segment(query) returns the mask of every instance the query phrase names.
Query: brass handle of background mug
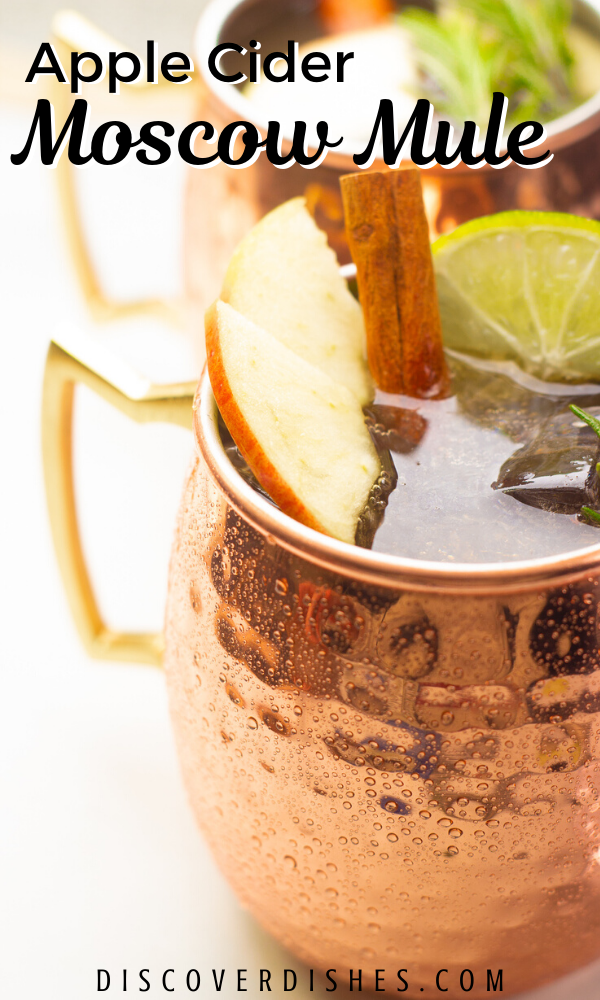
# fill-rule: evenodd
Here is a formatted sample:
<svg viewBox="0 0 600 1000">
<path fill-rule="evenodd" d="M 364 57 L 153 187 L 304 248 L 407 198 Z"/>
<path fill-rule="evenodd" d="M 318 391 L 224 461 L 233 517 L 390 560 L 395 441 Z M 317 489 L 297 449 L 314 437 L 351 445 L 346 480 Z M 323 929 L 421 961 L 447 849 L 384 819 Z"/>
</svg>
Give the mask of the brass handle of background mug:
<svg viewBox="0 0 600 1000">
<path fill-rule="evenodd" d="M 93 255 L 86 236 L 76 189 L 76 169 L 65 154 L 59 158 L 56 170 L 59 198 L 68 246 L 82 292 L 93 318 L 98 321 L 111 321 L 142 314 L 157 316 L 180 327 L 185 325 L 185 311 L 183 303 L 178 300 L 142 299 L 123 303 L 106 298 L 93 259 Z M 52 41 L 63 66 L 68 72 L 71 51 L 94 51 L 105 57 L 109 49 L 126 50 L 127 46 L 116 43 L 80 14 L 70 10 L 60 10 L 55 14 L 52 24 Z M 60 83 L 52 76 L 52 102 L 56 110 L 56 122 L 63 123 L 69 115 L 75 97 L 68 86 Z M 133 85 L 132 93 L 154 92 L 165 85 L 160 77 L 157 84 L 138 82 Z"/>
<path fill-rule="evenodd" d="M 42 402 L 42 446 L 46 495 L 52 533 L 59 566 L 70 607 L 83 644 L 89 653 L 95 658 L 137 662 L 160 666 L 162 662 L 163 633 L 124 633 L 111 630 L 102 620 L 86 565 L 78 529 L 73 477 L 72 444 L 72 425 L 74 390 L 77 384 L 85 385 L 136 422 L 165 422 L 192 429 L 192 405 L 197 383 L 179 383 L 167 385 L 155 385 L 129 373 L 116 362 L 112 365 L 105 363 L 101 374 L 52 341 L 47 355 Z"/>
</svg>

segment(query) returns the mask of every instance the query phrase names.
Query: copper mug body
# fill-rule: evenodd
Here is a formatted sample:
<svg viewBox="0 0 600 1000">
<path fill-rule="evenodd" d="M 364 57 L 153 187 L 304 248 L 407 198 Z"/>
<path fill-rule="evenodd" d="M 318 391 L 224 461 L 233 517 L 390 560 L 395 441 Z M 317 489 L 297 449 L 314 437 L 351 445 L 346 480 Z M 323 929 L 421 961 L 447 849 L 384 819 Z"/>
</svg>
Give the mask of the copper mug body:
<svg viewBox="0 0 600 1000">
<path fill-rule="evenodd" d="M 277 169 L 263 156 L 247 169 L 235 170 L 220 164 L 208 170 L 189 170 L 186 204 L 186 288 L 199 320 L 205 308 L 217 297 L 228 261 L 240 238 L 267 212 L 291 197 L 305 195 L 320 226 L 325 229 L 342 265 L 350 260 L 345 236 L 339 185 L 340 175 L 357 170 L 350 152 L 342 147 L 330 150 L 323 164 L 312 171 L 295 165 L 285 170 Z M 513 164 L 497 171 L 486 164 L 481 169 L 471 170 L 462 163 L 449 170 L 436 165 L 422 172 L 424 194 L 432 236 L 447 232 L 471 218 L 509 209 L 532 209 L 561 211 L 600 218 L 600 176 L 596 166 L 600 157 L 600 93 L 547 127 L 548 145 L 554 153 L 553 162 L 541 169 L 525 170 Z M 291 37 L 303 43 L 328 33 L 319 15 L 317 0 L 212 0 L 200 20 L 196 37 L 196 64 L 201 75 L 197 120 L 209 120 L 218 131 L 233 121 L 251 120 L 265 133 L 267 122 L 257 121 L 254 107 L 235 86 L 220 84 L 204 71 L 210 50 L 221 41 L 235 41 L 247 45 L 250 38 L 259 38 L 264 52 L 285 49 Z M 575 20 L 600 38 L 600 16 L 591 6 L 581 0 L 575 4 Z M 376 160 L 371 169 L 386 169 L 383 161 Z"/>
<path fill-rule="evenodd" d="M 473 996 L 488 995 L 487 970 L 503 970 L 504 994 L 546 983 L 600 956 L 600 547 L 558 559 L 499 566 L 452 566 L 391 558 L 346 546 L 294 523 L 241 481 L 222 449 L 210 386 L 205 375 L 195 406 L 196 457 L 182 500 L 172 560 L 166 631 L 166 665 L 172 718 L 185 782 L 196 817 L 224 874 L 261 925 L 314 969 L 363 970 L 363 987 L 374 984 L 375 970 L 386 970 L 385 988 L 398 989 L 397 970 L 408 969 L 409 996 L 434 987 L 438 970 L 449 997 L 462 996 L 460 973 L 467 968 L 474 974 Z"/>
</svg>

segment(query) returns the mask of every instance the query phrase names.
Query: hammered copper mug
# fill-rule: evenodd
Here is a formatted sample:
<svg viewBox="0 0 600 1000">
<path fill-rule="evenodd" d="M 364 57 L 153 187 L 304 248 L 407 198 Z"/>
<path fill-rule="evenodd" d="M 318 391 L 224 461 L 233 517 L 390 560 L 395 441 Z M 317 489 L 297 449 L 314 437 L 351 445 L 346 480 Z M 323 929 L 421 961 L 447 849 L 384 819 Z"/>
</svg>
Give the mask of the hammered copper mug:
<svg viewBox="0 0 600 1000">
<path fill-rule="evenodd" d="M 215 402 L 205 373 L 194 402 L 195 455 L 181 502 L 170 569 L 164 658 L 174 730 L 189 800 L 217 862 L 244 904 L 270 933 L 314 969 L 335 969 L 338 982 L 361 969 L 363 989 L 378 982 L 394 994 L 408 982 L 408 997 L 446 988 L 449 999 L 462 995 L 473 977 L 472 997 L 487 995 L 500 981 L 505 995 L 542 985 L 600 956 L 600 545 L 555 558 L 494 565 L 453 565 L 390 557 L 337 542 L 290 519 L 244 482 L 231 464 L 221 441 Z M 190 423 L 190 386 L 152 388 L 140 399 L 52 344 L 47 367 L 44 409 L 46 482 L 59 561 L 83 639 L 93 655 L 159 663 L 162 637 L 116 635 L 103 626 L 86 572 L 77 534 L 70 466 L 70 403 L 75 383 L 82 381 L 136 419 Z"/>
</svg>

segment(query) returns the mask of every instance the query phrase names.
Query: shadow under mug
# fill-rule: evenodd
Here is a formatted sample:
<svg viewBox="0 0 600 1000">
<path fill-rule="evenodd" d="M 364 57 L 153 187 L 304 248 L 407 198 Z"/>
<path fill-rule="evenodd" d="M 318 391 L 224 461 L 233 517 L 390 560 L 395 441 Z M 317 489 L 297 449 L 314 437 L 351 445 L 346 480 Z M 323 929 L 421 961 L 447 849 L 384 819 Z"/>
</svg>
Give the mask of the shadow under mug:
<svg viewBox="0 0 600 1000">
<path fill-rule="evenodd" d="M 172 719 L 185 783 L 194 812 L 220 867 L 245 905 L 275 938 L 315 969 L 336 969 L 340 979 L 362 968 L 362 988 L 374 988 L 376 970 L 385 970 L 387 989 L 403 988 L 395 973 L 402 969 L 412 991 L 434 990 L 439 969 L 450 999 L 463 995 L 460 976 L 468 969 L 474 978 L 473 997 L 487 995 L 501 968 L 505 995 L 540 985 L 585 965 L 600 954 L 600 545 L 561 557 L 501 565 L 451 565 L 388 557 L 336 541 L 289 519 L 246 484 L 231 465 L 219 437 L 215 404 L 206 373 L 192 405 L 192 385 L 150 387 L 137 393 L 105 371 L 99 374 L 53 343 L 48 356 L 44 401 L 44 456 L 49 508 L 62 573 L 82 638 L 93 656 L 159 664 L 163 658 L 163 636 L 115 635 L 100 620 L 77 535 L 70 452 L 73 386 L 82 381 L 134 419 L 175 422 L 194 427 L 196 457 L 182 496 L 170 569 L 164 656 Z"/>
</svg>

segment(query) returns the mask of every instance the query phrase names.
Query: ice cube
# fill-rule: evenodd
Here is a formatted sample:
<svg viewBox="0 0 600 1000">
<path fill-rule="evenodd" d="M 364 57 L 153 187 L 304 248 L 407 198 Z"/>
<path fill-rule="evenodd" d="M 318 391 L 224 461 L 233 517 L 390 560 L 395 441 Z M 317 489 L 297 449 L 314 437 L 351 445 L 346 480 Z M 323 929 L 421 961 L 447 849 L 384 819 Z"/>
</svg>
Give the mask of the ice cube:
<svg viewBox="0 0 600 1000">
<path fill-rule="evenodd" d="M 491 485 L 525 504 L 547 511 L 568 514 L 578 513 L 583 505 L 596 506 L 600 501 L 600 481 L 595 467 L 600 458 L 600 443 L 594 431 L 582 422 L 563 404 L 560 411 L 544 421 L 534 438 L 513 454 L 501 467 L 497 481 Z M 600 407 L 592 407 L 588 410 L 595 415 L 600 414 Z"/>
</svg>

